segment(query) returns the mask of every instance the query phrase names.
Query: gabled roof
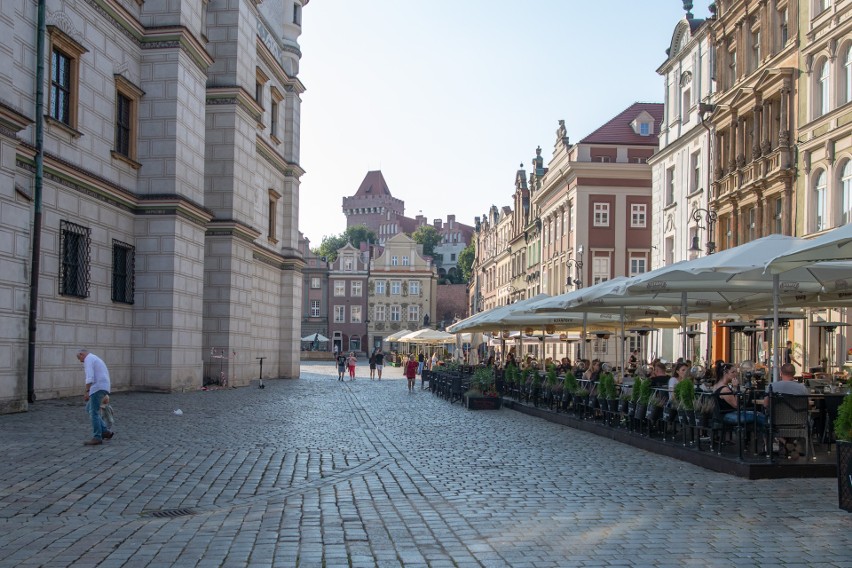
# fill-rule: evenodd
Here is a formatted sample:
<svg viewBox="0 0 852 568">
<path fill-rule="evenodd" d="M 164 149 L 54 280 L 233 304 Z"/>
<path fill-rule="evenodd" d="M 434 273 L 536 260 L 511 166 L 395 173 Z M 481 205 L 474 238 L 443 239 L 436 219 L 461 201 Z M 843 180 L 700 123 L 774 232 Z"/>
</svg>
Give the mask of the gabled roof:
<svg viewBox="0 0 852 568">
<path fill-rule="evenodd" d="M 664 105 L 660 103 L 642 103 L 638 102 L 631 105 L 612 119 L 580 141 L 581 144 L 613 144 L 658 146 L 658 136 L 664 112 Z M 632 128 L 631 123 L 644 112 L 648 113 L 654 120 L 653 134 L 648 136 L 639 135 Z"/>
<path fill-rule="evenodd" d="M 391 196 L 391 193 L 387 186 L 387 184 L 380 170 L 368 171 L 364 179 L 356 192 L 355 196 L 376 195 L 386 195 Z"/>
</svg>

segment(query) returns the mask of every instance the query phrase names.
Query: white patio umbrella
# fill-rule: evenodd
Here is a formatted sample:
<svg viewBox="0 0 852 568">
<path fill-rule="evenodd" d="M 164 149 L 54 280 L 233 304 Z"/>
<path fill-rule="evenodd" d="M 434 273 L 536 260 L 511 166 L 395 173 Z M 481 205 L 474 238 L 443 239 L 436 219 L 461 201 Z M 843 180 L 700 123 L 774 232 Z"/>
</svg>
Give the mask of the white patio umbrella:
<svg viewBox="0 0 852 568">
<path fill-rule="evenodd" d="M 822 263 L 818 266 L 790 268 L 781 275 L 771 275 L 766 270 L 765 258 L 772 258 L 803 245 L 807 241 L 782 235 L 771 235 L 712 255 L 678 263 L 635 277 L 627 286 L 628 293 L 642 298 L 651 303 L 664 303 L 680 296 L 682 316 L 691 312 L 691 305 L 702 305 L 706 311 L 751 311 L 772 309 L 776 314 L 781 307 L 799 307 L 820 302 L 820 296 L 828 294 L 835 298 L 845 287 L 845 279 L 852 276 L 849 263 Z M 773 343 L 777 357 L 779 335 L 776 330 Z M 775 372 L 777 377 L 778 367 L 776 359 Z"/>
<path fill-rule="evenodd" d="M 771 273 L 781 273 L 792 268 L 811 265 L 818 262 L 831 261 L 852 261 L 852 223 L 848 223 L 819 236 L 806 240 L 798 246 L 777 254 L 765 263 L 766 270 Z"/>
<path fill-rule="evenodd" d="M 329 339 L 321 334 L 318 333 L 314 334 L 310 334 L 306 336 L 301 338 L 301 342 L 311 342 L 316 341 L 321 343 L 325 343 L 329 341 Z"/>
<path fill-rule="evenodd" d="M 433 345 L 454 343 L 456 339 L 453 334 L 437 330 L 429 329 L 420 329 L 400 337 L 397 341 L 402 343 L 428 344 Z"/>
<path fill-rule="evenodd" d="M 450 333 L 472 332 L 479 331 L 492 331 L 500 326 L 495 326 L 495 322 L 500 321 L 501 318 L 534 302 L 549 297 L 547 294 L 541 294 L 537 296 L 516 302 L 512 304 L 501 306 L 480 313 L 453 324 L 446 329 Z"/>
<path fill-rule="evenodd" d="M 385 337 L 383 341 L 388 342 L 398 342 L 399 338 L 404 336 L 412 332 L 412 330 L 404 329 L 396 332 L 386 337 Z"/>
</svg>

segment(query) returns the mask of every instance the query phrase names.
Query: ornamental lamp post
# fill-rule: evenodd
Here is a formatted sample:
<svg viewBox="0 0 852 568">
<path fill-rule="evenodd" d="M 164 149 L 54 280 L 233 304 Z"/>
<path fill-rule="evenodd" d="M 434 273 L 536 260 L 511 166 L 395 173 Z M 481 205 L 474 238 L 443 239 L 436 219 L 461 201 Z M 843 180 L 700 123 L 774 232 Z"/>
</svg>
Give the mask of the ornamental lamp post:
<svg viewBox="0 0 852 568">
<path fill-rule="evenodd" d="M 575 271 L 575 277 L 573 281 L 569 275 L 567 279 L 566 287 L 574 286 L 578 289 L 582 289 L 582 276 L 583 262 L 582 258 L 584 249 L 582 244 L 577 247 L 577 258 L 569 258 L 566 262 L 566 269 L 574 265 Z"/>
</svg>

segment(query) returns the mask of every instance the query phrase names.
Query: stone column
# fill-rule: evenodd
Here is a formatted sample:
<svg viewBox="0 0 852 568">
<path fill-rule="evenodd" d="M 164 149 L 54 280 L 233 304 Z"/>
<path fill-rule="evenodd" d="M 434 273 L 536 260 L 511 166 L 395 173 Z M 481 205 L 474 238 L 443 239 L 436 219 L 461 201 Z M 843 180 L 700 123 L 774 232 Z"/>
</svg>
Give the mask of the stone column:
<svg viewBox="0 0 852 568">
<path fill-rule="evenodd" d="M 771 111 L 771 101 L 767 100 L 763 100 L 763 111 L 761 114 L 761 136 L 760 140 L 762 155 L 768 155 L 771 151 L 771 144 L 770 140 L 771 134 L 771 122 L 772 118 Z"/>
<path fill-rule="evenodd" d="M 753 129 L 752 152 L 752 159 L 758 159 L 761 155 L 761 139 L 762 105 L 757 103 L 753 110 Z"/>
<path fill-rule="evenodd" d="M 737 156 L 736 140 L 738 135 L 737 130 L 737 119 L 736 115 L 733 115 L 731 120 L 728 144 L 729 147 L 727 168 L 729 173 L 736 170 L 736 154 Z"/>
<path fill-rule="evenodd" d="M 746 139 L 745 135 L 746 129 L 746 117 L 738 117 L 737 136 L 736 147 L 737 145 L 736 163 L 738 168 L 744 167 L 746 163 Z"/>
</svg>

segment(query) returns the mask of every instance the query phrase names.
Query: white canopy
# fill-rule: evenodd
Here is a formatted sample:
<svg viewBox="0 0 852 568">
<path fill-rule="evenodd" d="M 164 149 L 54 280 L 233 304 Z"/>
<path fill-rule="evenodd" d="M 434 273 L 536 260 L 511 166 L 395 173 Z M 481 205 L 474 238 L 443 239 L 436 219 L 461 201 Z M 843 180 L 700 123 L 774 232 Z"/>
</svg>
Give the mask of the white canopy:
<svg viewBox="0 0 852 568">
<path fill-rule="evenodd" d="M 329 342 L 329 339 L 321 334 L 317 333 L 315 334 L 311 334 L 301 338 L 301 342 L 310 342 L 317 341 L 321 343 Z"/>
<path fill-rule="evenodd" d="M 408 329 L 404 329 L 396 332 L 384 338 L 384 342 L 398 342 L 400 338 L 412 332 L 413 331 Z"/>
<path fill-rule="evenodd" d="M 434 345 L 439 344 L 446 344 L 455 343 L 456 339 L 455 335 L 441 331 L 426 328 L 411 332 L 397 339 L 398 342 L 403 343 L 430 344 Z"/>
<path fill-rule="evenodd" d="M 779 273 L 801 266 L 805 266 L 819 262 L 830 261 L 852 261 L 852 223 L 848 223 L 817 237 L 806 241 L 799 245 L 772 257 L 765 264 L 766 272 Z"/>
</svg>

